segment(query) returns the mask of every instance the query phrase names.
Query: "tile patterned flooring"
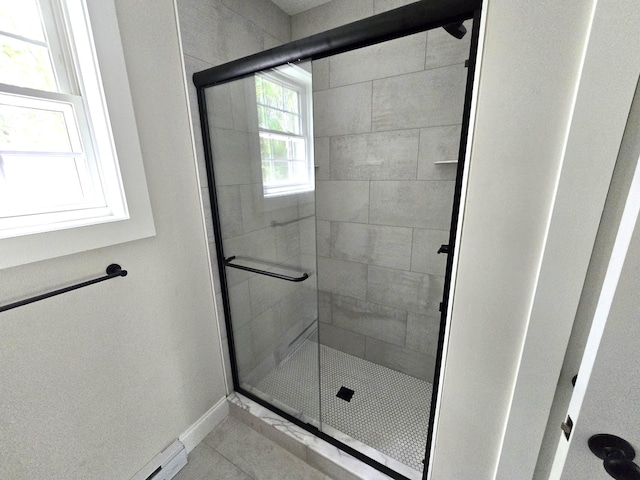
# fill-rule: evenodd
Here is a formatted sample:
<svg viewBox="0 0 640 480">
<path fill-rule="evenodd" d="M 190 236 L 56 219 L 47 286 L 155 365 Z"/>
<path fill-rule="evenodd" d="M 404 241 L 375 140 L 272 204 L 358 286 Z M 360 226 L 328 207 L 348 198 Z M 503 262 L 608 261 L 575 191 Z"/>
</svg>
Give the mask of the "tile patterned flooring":
<svg viewBox="0 0 640 480">
<path fill-rule="evenodd" d="M 173 480 L 332 480 L 332 478 L 323 474 L 269 439 L 260 434 L 232 416 L 228 416 L 190 453 L 188 463 Z"/>
<path fill-rule="evenodd" d="M 255 387 L 261 391 L 311 418 L 317 419 L 321 400 L 323 425 L 331 427 L 395 459 L 419 472 L 423 470 L 422 461 L 426 444 L 432 384 L 325 346 L 320 346 L 320 373 L 321 399 L 317 394 L 318 376 L 318 344 L 306 340 Z M 355 391 L 350 403 L 338 398 L 336 395 L 342 385 Z"/>
</svg>

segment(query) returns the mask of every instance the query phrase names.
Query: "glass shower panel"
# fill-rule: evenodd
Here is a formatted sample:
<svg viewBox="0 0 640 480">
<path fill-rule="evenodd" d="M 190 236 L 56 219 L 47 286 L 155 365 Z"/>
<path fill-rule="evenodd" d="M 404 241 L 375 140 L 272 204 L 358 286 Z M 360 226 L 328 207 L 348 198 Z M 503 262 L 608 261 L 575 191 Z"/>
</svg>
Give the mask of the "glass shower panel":
<svg viewBox="0 0 640 480">
<path fill-rule="evenodd" d="M 317 296 L 314 170 L 310 62 L 276 68 L 235 81 L 207 88 L 206 95 L 217 208 L 213 213 L 219 224 L 217 242 L 221 239 L 234 347 L 240 388 L 313 425 L 320 426 L 317 320 Z M 304 357 L 304 364 L 292 364 L 287 360 L 294 354 Z"/>
<path fill-rule="evenodd" d="M 423 470 L 440 322 L 439 304 L 442 300 L 446 268 L 446 255 L 436 253 L 449 239 L 467 75 L 465 63 L 469 55 L 471 34 L 460 40 L 439 28 L 318 60 L 313 62 L 315 92 L 314 129 L 319 167 L 316 180 L 316 197 L 320 325 L 322 430 L 375 459 L 380 451 L 389 457 L 388 466 L 410 478 L 420 478 Z M 471 32 L 471 20 L 464 24 Z"/>
</svg>

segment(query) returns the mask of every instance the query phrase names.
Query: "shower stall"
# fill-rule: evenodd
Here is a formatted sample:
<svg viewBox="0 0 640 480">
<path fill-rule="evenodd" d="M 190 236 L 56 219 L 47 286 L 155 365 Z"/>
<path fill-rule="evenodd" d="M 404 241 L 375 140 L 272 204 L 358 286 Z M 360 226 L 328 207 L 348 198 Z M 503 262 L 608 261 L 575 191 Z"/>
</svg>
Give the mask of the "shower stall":
<svg viewBox="0 0 640 480">
<path fill-rule="evenodd" d="M 396 479 L 425 477 L 442 359 L 448 297 L 466 143 L 479 15 L 478 0 L 416 3 L 195 74 L 212 208 L 216 250 L 235 390 L 271 409 Z"/>
</svg>

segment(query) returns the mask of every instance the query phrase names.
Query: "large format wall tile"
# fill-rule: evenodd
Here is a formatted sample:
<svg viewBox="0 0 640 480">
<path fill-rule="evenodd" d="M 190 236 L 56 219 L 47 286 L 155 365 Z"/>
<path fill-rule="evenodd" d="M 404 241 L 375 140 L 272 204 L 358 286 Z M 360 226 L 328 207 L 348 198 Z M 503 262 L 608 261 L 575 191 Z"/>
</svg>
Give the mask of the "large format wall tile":
<svg viewBox="0 0 640 480">
<path fill-rule="evenodd" d="M 461 123 L 462 119 L 466 77 L 466 70 L 463 65 L 455 65 L 379 80 L 373 80 L 372 127 L 373 131 L 392 130 L 455 124 Z"/>
<path fill-rule="evenodd" d="M 431 315 L 438 315 L 438 307 L 441 300 L 444 283 L 444 278 L 430 275 L 376 266 L 368 266 L 367 300 L 379 304 L 405 309 L 415 313 Z"/>
<path fill-rule="evenodd" d="M 376 303 L 367 302 L 340 295 L 334 294 L 332 304 L 333 325 L 348 330 L 398 345 L 404 346 L 406 337 L 407 312 L 400 309 L 385 307 Z"/>
<path fill-rule="evenodd" d="M 433 127 L 420 130 L 420 141 L 417 178 L 420 180 L 456 180 L 457 164 L 435 164 L 435 162 L 454 161 L 458 161 L 461 129 L 461 125 L 448 125 L 450 126 Z"/>
<path fill-rule="evenodd" d="M 324 59 L 312 60 L 312 90 L 315 91 L 325 90 L 325 89 L 329 88 L 329 58 L 322 58 Z"/>
<path fill-rule="evenodd" d="M 421 379 L 429 382 L 433 382 L 433 374 L 435 366 L 435 359 L 431 357 L 412 350 L 405 349 L 367 336 L 366 341 L 366 347 L 365 358 L 370 361 Z"/>
<path fill-rule="evenodd" d="M 423 354 L 429 355 L 435 358 L 437 354 L 437 347 L 440 321 L 440 317 L 436 316 L 427 316 L 409 312 L 407 323 L 407 329 L 406 346 L 408 349 L 415 350 Z"/>
<path fill-rule="evenodd" d="M 372 100 L 371 96 L 372 88 L 371 82 L 368 82 L 326 90 L 314 92 L 314 134 L 318 137 L 359 133 L 371 131 L 371 110 Z"/>
<path fill-rule="evenodd" d="M 426 41 L 427 36 L 426 32 L 419 33 L 344 53 L 330 57 L 330 87 L 335 87 L 419 71 L 424 69 Z"/>
<path fill-rule="evenodd" d="M 256 230 L 273 226 L 273 222 L 280 223 L 284 223 L 293 221 L 299 218 L 297 200 L 294 196 L 285 196 L 265 198 L 263 192 L 263 188 L 261 184 L 254 184 L 250 185 L 243 185 L 240 187 L 243 221 L 243 228 L 245 232 Z"/>
<path fill-rule="evenodd" d="M 365 355 L 365 336 L 345 329 L 326 324 L 322 324 L 319 328 L 319 338 L 321 344 L 363 359 Z"/>
<path fill-rule="evenodd" d="M 371 181 L 370 199 L 371 203 L 369 221 L 374 224 L 416 227 L 443 230 L 449 229 L 452 213 L 454 181 L 449 181 Z"/>
<path fill-rule="evenodd" d="M 223 244 L 225 255 L 230 256 L 236 256 L 239 258 L 247 258 L 269 262 L 277 262 L 277 256 L 275 230 L 271 228 L 265 228 L 230 238 L 224 240 Z"/>
<path fill-rule="evenodd" d="M 420 0 L 374 0 L 374 13 L 377 14 L 381 13 L 413 3 Z"/>
<path fill-rule="evenodd" d="M 218 209 L 220 219 L 222 238 L 226 238 L 238 236 L 243 233 L 243 228 L 240 189 L 238 185 L 226 186 L 221 185 L 216 188 L 217 195 Z"/>
<path fill-rule="evenodd" d="M 317 216 L 319 220 L 327 220 L 366 223 L 369 218 L 369 182 L 363 181 L 325 181 L 321 182 L 317 182 L 316 189 Z"/>
<path fill-rule="evenodd" d="M 418 149 L 420 133 L 418 130 L 401 130 L 396 131 L 332 137 L 330 150 L 331 176 L 332 180 L 367 180 L 371 179 L 388 180 L 401 180 L 416 179 Z"/>
<path fill-rule="evenodd" d="M 328 258 L 318 257 L 318 288 L 323 291 L 345 295 L 364 300 L 366 297 L 367 273 L 367 266 L 363 264 Z"/>
<path fill-rule="evenodd" d="M 257 0 L 222 0 L 222 3 L 232 10 L 255 24 L 263 30 L 276 37 L 283 42 L 287 42 L 291 40 L 291 26 L 290 17 L 273 3 L 269 1 Z"/>
<path fill-rule="evenodd" d="M 249 184 L 253 182 L 253 168 L 252 163 L 257 161 L 252 156 L 250 145 L 250 137 L 248 133 L 231 130 L 215 129 L 211 129 L 211 141 L 213 157 L 213 162 L 216 181 L 216 185 L 226 185 Z"/>
<path fill-rule="evenodd" d="M 327 257 L 331 257 L 331 238 L 330 221 L 318 220 L 316 221 L 317 235 L 317 250 L 313 253 L 319 256 Z"/>
<path fill-rule="evenodd" d="M 332 256 L 339 259 L 409 270 L 410 266 L 412 247 L 412 229 L 408 228 L 336 222 L 332 222 L 331 228 L 332 248 Z"/>
<path fill-rule="evenodd" d="M 427 69 L 456 64 L 463 64 L 469 58 L 472 22 L 470 19 L 463 23 L 467 30 L 467 34 L 462 39 L 458 39 L 450 35 L 444 29 L 439 28 L 428 31 L 427 42 L 427 46 L 426 67 Z"/>
<path fill-rule="evenodd" d="M 430 275 L 444 276 L 446 271 L 447 254 L 443 253 L 439 254 L 437 252 L 442 245 L 448 244 L 449 240 L 449 231 L 441 230 L 416 229 L 413 232 L 413 244 L 411 260 L 411 271 L 432 274 Z"/>
<path fill-rule="evenodd" d="M 315 180 L 317 181 L 330 180 L 330 137 L 316 137 L 314 140 L 314 164 Z"/>
<path fill-rule="evenodd" d="M 275 305 L 296 289 L 296 284 L 279 279 L 257 274 L 251 277 L 249 281 L 250 300 L 252 315 L 254 318 Z"/>
</svg>

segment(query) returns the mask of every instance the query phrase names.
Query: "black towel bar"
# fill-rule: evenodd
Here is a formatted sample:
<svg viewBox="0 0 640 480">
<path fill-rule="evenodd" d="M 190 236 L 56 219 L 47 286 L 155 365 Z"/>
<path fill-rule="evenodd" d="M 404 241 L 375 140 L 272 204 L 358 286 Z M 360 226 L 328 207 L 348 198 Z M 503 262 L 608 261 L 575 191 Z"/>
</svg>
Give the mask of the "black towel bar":
<svg viewBox="0 0 640 480">
<path fill-rule="evenodd" d="M 107 267 L 106 272 L 107 275 L 99 278 L 87 281 L 74 285 L 46 293 L 13 303 L 2 306 L 0 306 L 0 312 L 5 311 L 32 303 L 61 294 L 110 279 L 121 276 L 124 277 L 129 273 L 125 270 L 122 270 L 119 264 L 112 264 Z"/>
<path fill-rule="evenodd" d="M 231 261 L 237 258 L 235 256 L 231 256 L 223 261 L 226 266 L 247 271 L 288 281 L 293 282 L 301 282 L 309 278 L 309 275 L 306 273 L 299 277 L 294 277 L 286 275 L 276 273 L 254 268 L 241 265 L 233 264 L 232 265 Z"/>
</svg>

